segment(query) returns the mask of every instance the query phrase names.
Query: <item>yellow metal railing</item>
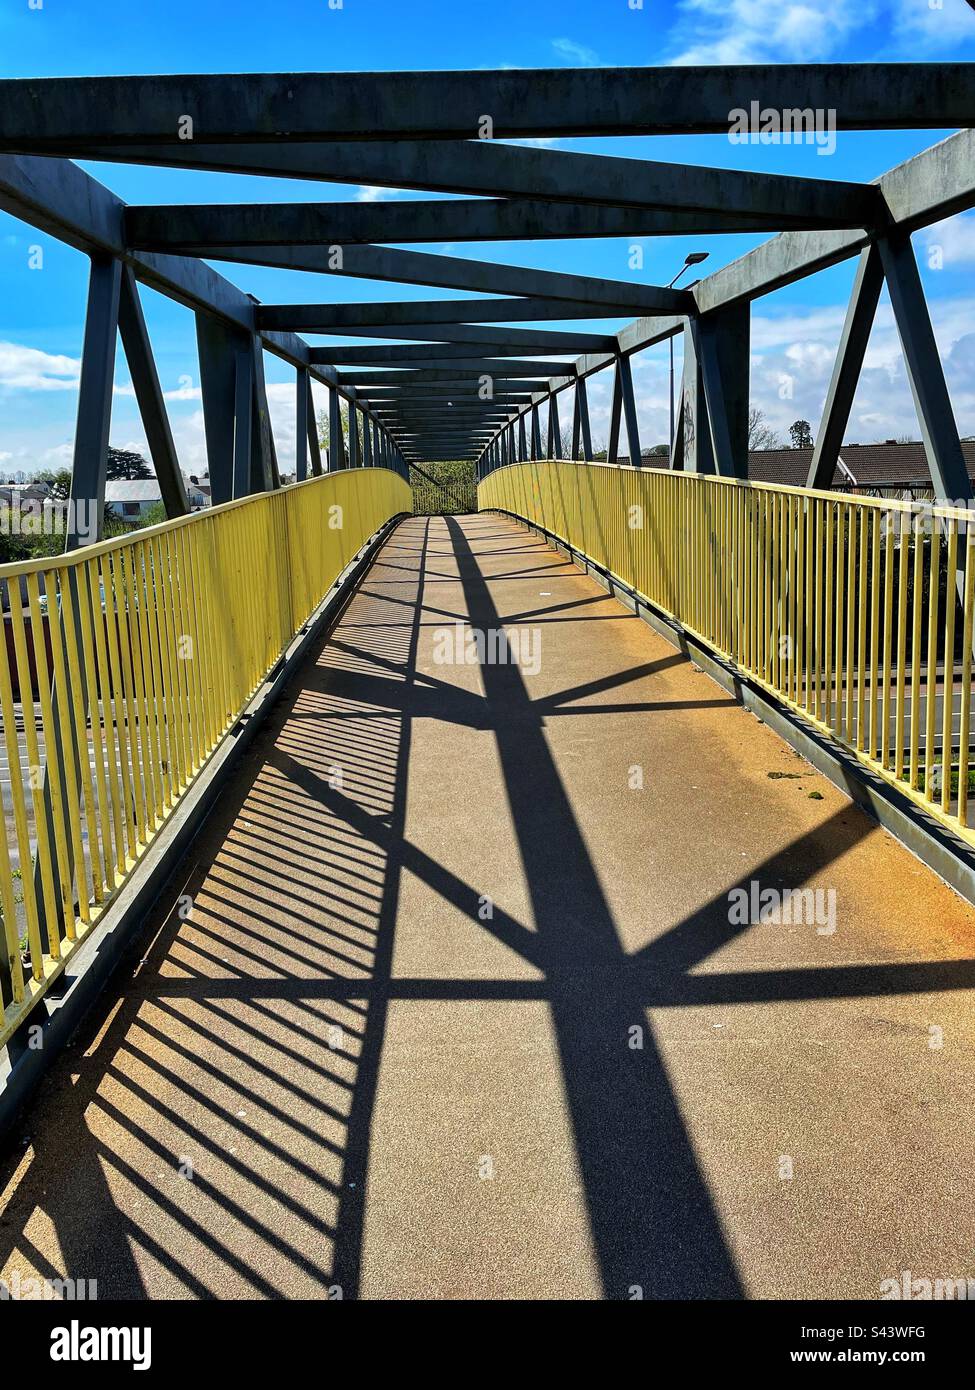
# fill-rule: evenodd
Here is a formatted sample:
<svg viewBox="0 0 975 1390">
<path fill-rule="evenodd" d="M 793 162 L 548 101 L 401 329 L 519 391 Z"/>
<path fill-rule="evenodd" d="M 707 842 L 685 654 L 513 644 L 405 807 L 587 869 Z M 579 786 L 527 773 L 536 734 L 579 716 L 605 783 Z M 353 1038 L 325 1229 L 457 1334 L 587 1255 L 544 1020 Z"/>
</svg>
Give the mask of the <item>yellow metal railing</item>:
<svg viewBox="0 0 975 1390">
<path fill-rule="evenodd" d="M 0 566 L 6 641 L 0 648 L 0 714 L 10 785 L 3 799 L 4 834 L 0 836 L 0 900 L 6 949 L 0 971 L 4 1042 L 60 972 L 166 822 L 167 817 L 296 633 L 367 538 L 392 516 L 413 509 L 409 486 L 388 469 L 355 469 L 232 503 L 51 559 Z"/>
<path fill-rule="evenodd" d="M 971 767 L 973 598 L 975 575 L 969 512 L 963 509 L 773 486 L 663 470 L 551 461 L 510 465 L 492 472 L 478 488 L 479 508 L 499 508 L 541 525 L 611 572 L 792 707 L 970 843 L 975 842 L 968 815 L 975 770 Z"/>
</svg>

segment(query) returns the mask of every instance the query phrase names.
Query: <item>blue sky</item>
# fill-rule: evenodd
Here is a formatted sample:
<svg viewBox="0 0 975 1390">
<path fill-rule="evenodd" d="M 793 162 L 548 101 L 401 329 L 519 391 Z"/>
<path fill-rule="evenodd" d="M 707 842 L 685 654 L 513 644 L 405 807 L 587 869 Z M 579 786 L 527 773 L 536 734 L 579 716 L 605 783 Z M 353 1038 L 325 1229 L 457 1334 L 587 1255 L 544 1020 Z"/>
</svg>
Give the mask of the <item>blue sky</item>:
<svg viewBox="0 0 975 1390">
<path fill-rule="evenodd" d="M 804 4 L 758 0 L 609 0 L 489 0 L 346 0 L 336 9 L 325 0 L 239 0 L 233 5 L 202 0 L 187 8 L 104 0 L 45 0 L 38 10 L 24 0 L 1 0 L 0 73 L 4 77 L 182 72 L 306 71 L 760 62 L 975 59 L 975 14 L 963 0 L 821 0 Z M 79 253 L 0 213 L 0 472 L 29 471 L 70 461 L 83 326 L 87 261 Z M 852 277 L 852 264 L 820 274 L 756 303 L 753 311 L 752 398 L 784 438 L 790 421 L 802 415 L 816 428 Z M 733 146 L 723 137 L 561 141 L 559 147 L 865 182 L 950 132 L 839 133 L 835 154 L 825 159 L 812 147 Z M 916 237 L 915 242 L 960 429 L 975 434 L 974 215 L 964 215 Z M 522 243 L 418 248 L 648 283 L 667 283 L 690 250 L 708 250 L 707 271 L 742 255 L 759 237 L 647 238 L 642 271 L 629 269 L 631 238 L 568 243 Z M 393 191 L 91 163 L 87 170 L 131 203 L 390 199 Z M 184 469 L 206 468 L 192 314 L 144 289 L 147 319 Z M 852 441 L 918 434 L 887 302 L 878 315 L 848 435 Z M 263 301 L 437 298 L 439 291 L 250 267 L 220 266 L 221 272 Z M 642 440 L 653 444 L 667 436 L 667 349 L 654 349 L 634 361 Z M 292 456 L 293 377 L 283 363 L 266 359 L 273 421 L 283 467 Z M 118 355 L 112 443 L 146 449 L 122 353 Z M 593 391 L 594 432 L 605 433 L 606 382 Z M 30 269 L 31 247 L 42 247 L 43 269 Z M 931 243 L 941 247 L 941 269 L 931 269 Z"/>
</svg>

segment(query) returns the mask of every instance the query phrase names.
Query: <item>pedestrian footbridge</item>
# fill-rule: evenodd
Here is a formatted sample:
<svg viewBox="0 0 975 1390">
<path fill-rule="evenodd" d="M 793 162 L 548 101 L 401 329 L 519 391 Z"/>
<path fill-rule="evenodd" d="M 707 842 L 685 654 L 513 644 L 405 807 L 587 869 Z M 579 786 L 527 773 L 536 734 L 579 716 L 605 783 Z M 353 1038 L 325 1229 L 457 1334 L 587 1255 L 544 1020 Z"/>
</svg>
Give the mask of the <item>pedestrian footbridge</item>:
<svg viewBox="0 0 975 1390">
<path fill-rule="evenodd" d="M 673 645 L 522 522 L 491 509 L 469 516 L 401 519 L 385 532 L 337 621 L 314 641 L 163 891 L 141 937 L 23 1121 L 23 1144 L 4 1172 L 3 1258 L 7 1275 L 97 1278 L 100 1297 L 596 1297 L 877 1296 L 879 1279 L 963 1258 L 970 1231 L 970 1140 L 958 1118 L 968 1101 L 975 914 L 932 873 Z M 152 729 L 175 744 L 167 763 L 190 776 L 192 752 L 176 760 L 201 708 L 217 736 L 267 653 L 246 664 L 261 625 L 244 577 L 264 518 L 284 502 L 262 498 L 164 532 L 169 547 L 205 566 L 223 528 L 251 536 L 227 546 L 226 597 L 242 614 L 196 705 L 183 692 Z M 444 632 L 534 631 L 531 662 L 450 660 Z M 153 835 L 136 810 L 116 843 L 109 791 L 108 835 L 96 815 L 89 840 L 107 892 L 123 849 Z M 735 910 L 752 888 L 812 891 L 790 912 Z M 180 771 L 158 790 L 142 789 L 161 836 L 179 807 Z M 488 502 L 515 501 L 507 489 L 543 487 L 546 465 L 495 484 Z M 309 510 L 352 481 L 339 476 L 288 494 Z M 60 916 L 53 909 L 63 954 L 100 927 Z M 368 531 L 401 501 L 395 478 L 360 526 Z M 125 719 L 96 721 L 117 771 Z M 234 670 L 243 682 L 226 703 L 212 704 Z M 278 642 L 303 614 L 274 615 Z M 25 972 L 21 1001 L 44 985 Z"/>
<path fill-rule="evenodd" d="M 0 565 L 4 642 L 0 646 L 0 1050 L 0 1279 L 96 1281 L 99 1298 L 876 1298 L 893 1281 L 968 1275 L 975 1240 L 970 1113 L 975 951 L 972 696 L 975 584 L 968 519 L 975 499 L 910 237 L 975 203 L 975 72 L 963 63 L 66 78 L 0 81 L 0 210 L 87 257 L 87 307 L 63 551 Z M 853 285 L 806 476 L 777 485 L 749 475 L 751 303 L 846 261 Z M 830 116 L 830 131 L 929 130 L 949 137 L 867 183 L 642 158 L 659 135 L 715 135 L 750 110 Z M 913 490 L 861 487 L 839 464 L 875 312 L 885 286 L 917 415 L 927 474 Z M 656 286 L 642 270 L 619 280 L 413 249 L 414 244 L 673 237 L 713 239 Z M 212 507 L 192 513 L 143 310 L 145 286 L 193 315 Z M 314 182 L 305 201 L 128 206 L 75 160 Z M 167 519 L 108 537 L 102 526 L 119 341 Z M 677 340 L 683 360 L 667 443 L 648 450 L 636 368 Z M 261 303 L 214 266 L 259 267 L 311 288 L 292 303 Z M 271 421 L 265 359 L 294 373 L 286 470 Z M 322 181 L 433 193 L 409 199 L 315 202 Z M 351 298 L 347 279 L 405 286 L 400 299 Z M 547 146 L 625 137 L 627 157 Z M 746 255 L 723 258 L 721 236 L 752 238 Z M 690 285 L 679 277 L 713 254 L 720 267 Z"/>
</svg>

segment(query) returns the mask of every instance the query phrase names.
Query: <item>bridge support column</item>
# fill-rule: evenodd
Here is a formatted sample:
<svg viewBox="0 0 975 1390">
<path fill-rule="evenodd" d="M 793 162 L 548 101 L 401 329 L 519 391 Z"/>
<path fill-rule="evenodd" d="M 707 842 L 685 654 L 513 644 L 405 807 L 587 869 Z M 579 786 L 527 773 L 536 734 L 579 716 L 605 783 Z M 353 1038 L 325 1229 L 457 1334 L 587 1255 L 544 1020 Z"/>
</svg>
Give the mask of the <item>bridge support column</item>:
<svg viewBox="0 0 975 1390">
<path fill-rule="evenodd" d="M 536 460 L 541 459 L 542 455 L 540 431 L 539 408 L 537 404 L 532 404 L 530 414 L 531 446 L 531 459 Z"/>
<path fill-rule="evenodd" d="M 562 459 L 561 436 L 557 395 L 553 392 L 549 397 L 548 440 L 548 457 Z"/>
<path fill-rule="evenodd" d="M 614 375 L 611 396 L 609 429 L 607 443 L 607 463 L 618 464 L 620 430 L 622 413 L 620 384 L 619 377 L 619 358 L 614 368 Z"/>
<path fill-rule="evenodd" d="M 94 538 L 87 529 L 79 529 L 78 517 L 84 517 L 100 539 L 103 530 L 105 493 L 116 345 L 118 329 L 122 266 L 117 258 L 96 253 L 91 259 L 72 474 L 70 528 L 65 548 L 69 550 Z"/>
<path fill-rule="evenodd" d="M 909 233 L 899 231 L 879 240 L 879 248 L 936 499 L 949 502 L 967 502 L 973 495 L 927 306 Z"/>
<path fill-rule="evenodd" d="M 578 377 L 575 384 L 573 410 L 572 445 L 572 458 L 592 461 L 592 447 L 586 381 L 584 377 Z"/>
<path fill-rule="evenodd" d="M 526 412 L 522 411 L 519 415 L 518 420 L 518 441 L 517 456 L 519 461 L 523 462 L 528 460 L 529 454 L 527 441 L 526 420 Z"/>
<path fill-rule="evenodd" d="M 860 255 L 850 301 L 837 353 L 806 484 L 808 488 L 827 489 L 831 487 L 861 370 L 883 283 L 883 267 L 879 249 L 872 243 Z"/>
<path fill-rule="evenodd" d="M 296 374 L 295 460 L 295 474 L 297 482 L 304 481 L 308 474 L 308 463 L 309 453 L 313 451 L 313 438 L 317 443 L 317 437 L 309 427 L 313 414 L 310 408 L 311 392 L 308 368 L 298 366 Z"/>
<path fill-rule="evenodd" d="M 308 450 L 311 472 L 312 476 L 321 476 L 323 472 L 322 454 L 311 386 L 310 377 L 306 397 L 306 420 L 305 425 L 308 443 Z M 300 431 L 300 419 L 297 423 Z"/>
<path fill-rule="evenodd" d="M 155 472 L 167 517 L 171 518 L 188 514 L 190 508 L 156 369 L 135 276 L 130 266 L 124 266 L 121 273 L 119 308 L 119 329 Z"/>
<path fill-rule="evenodd" d="M 685 349 L 685 454 L 689 471 L 714 472 L 731 477 L 747 478 L 750 350 L 750 306 L 746 303 L 723 308 L 690 320 Z"/>
<path fill-rule="evenodd" d="M 359 412 L 354 397 L 354 393 L 350 391 L 348 422 L 348 465 L 351 469 L 361 466 L 360 442 L 359 438 L 358 417 Z"/>
<path fill-rule="evenodd" d="M 370 416 L 365 411 L 362 415 L 362 467 L 369 467 L 373 466 L 372 439 L 372 424 Z"/>
<path fill-rule="evenodd" d="M 337 471 L 345 467 L 344 450 L 340 397 L 336 387 L 329 385 L 328 389 L 328 418 L 329 426 L 328 471 Z"/>
</svg>

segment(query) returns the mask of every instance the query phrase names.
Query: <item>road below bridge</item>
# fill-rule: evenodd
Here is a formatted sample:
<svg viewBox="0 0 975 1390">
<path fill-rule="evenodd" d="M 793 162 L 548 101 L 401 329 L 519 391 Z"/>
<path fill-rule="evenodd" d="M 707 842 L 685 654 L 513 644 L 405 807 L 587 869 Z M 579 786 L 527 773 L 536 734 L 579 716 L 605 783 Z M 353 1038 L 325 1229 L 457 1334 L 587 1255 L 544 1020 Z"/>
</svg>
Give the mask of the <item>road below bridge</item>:
<svg viewBox="0 0 975 1390">
<path fill-rule="evenodd" d="M 495 514 L 405 520 L 388 539 L 336 626 L 297 676 L 227 788 L 152 922 L 150 937 L 46 1083 L 3 1174 L 2 1275 L 97 1279 L 99 1297 L 280 1297 L 879 1297 L 884 1279 L 975 1275 L 974 1141 L 971 1129 L 975 913 L 692 664 L 525 528 Z M 754 882 L 762 889 L 813 889 L 817 920 L 742 922 L 735 905 Z M 521 664 L 450 662 L 456 623 L 481 632 L 518 628 Z"/>
</svg>

